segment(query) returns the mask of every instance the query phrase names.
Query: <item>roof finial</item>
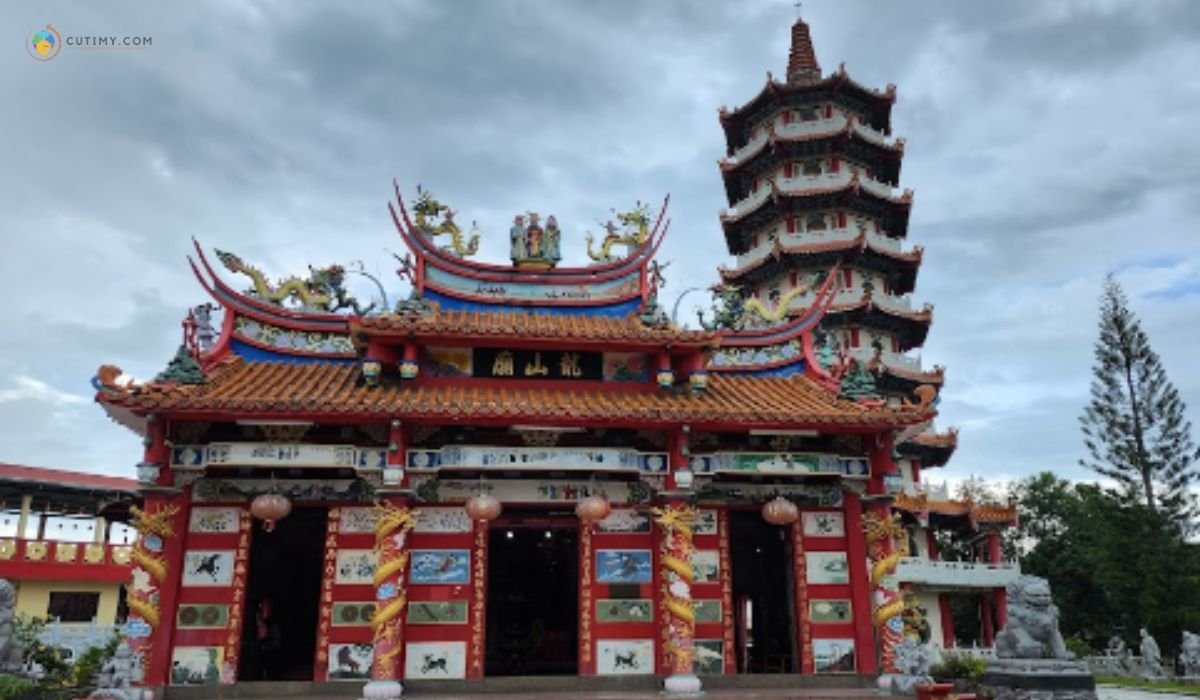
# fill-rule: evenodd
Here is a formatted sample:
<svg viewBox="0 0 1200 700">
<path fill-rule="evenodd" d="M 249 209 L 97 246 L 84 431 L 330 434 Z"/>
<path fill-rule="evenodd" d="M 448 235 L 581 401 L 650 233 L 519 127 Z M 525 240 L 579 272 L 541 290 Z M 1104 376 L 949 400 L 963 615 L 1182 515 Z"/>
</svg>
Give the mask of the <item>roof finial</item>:
<svg viewBox="0 0 1200 700">
<path fill-rule="evenodd" d="M 787 74 L 787 83 L 799 83 L 819 81 L 821 76 L 820 67 L 815 54 L 808 25 L 800 16 L 802 6 L 802 2 L 798 0 L 795 5 L 797 12 L 797 18 L 792 27 L 792 33 Z"/>
<path fill-rule="evenodd" d="M 796 11 L 796 19 L 798 20 L 802 19 L 802 7 L 803 3 L 797 0 L 794 4 Z"/>
</svg>

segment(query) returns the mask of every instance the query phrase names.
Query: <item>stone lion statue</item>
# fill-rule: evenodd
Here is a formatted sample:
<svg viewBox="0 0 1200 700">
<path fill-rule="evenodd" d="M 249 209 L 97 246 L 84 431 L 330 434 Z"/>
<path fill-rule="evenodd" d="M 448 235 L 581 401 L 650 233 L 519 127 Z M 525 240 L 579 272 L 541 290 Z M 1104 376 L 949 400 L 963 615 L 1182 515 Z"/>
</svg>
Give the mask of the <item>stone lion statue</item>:
<svg viewBox="0 0 1200 700">
<path fill-rule="evenodd" d="M 930 669 L 933 663 L 929 649 L 916 638 L 906 636 L 895 648 L 895 664 L 899 673 L 891 678 L 893 693 L 904 695 L 911 695 L 915 693 L 915 689 L 918 684 L 932 683 L 933 679 L 930 675 Z"/>
<path fill-rule="evenodd" d="M 1183 668 L 1183 672 L 1186 677 L 1195 677 L 1200 676 L 1200 635 L 1187 631 L 1183 631 L 1179 654 L 1181 664 Z"/>
<path fill-rule="evenodd" d="M 0 579 L 0 673 L 16 673 L 21 671 L 23 667 L 23 651 L 16 640 L 14 624 L 16 595 L 16 591 L 12 583 L 5 579 Z"/>
<path fill-rule="evenodd" d="M 1041 658 L 1062 659 L 1074 659 L 1074 655 L 1067 650 L 1059 629 L 1059 610 L 1053 603 L 1050 587 L 1046 579 L 1034 576 L 1023 575 L 1007 586 L 1007 622 L 1005 627 L 995 638 L 996 655 L 1000 658 L 1035 659 Z"/>
</svg>

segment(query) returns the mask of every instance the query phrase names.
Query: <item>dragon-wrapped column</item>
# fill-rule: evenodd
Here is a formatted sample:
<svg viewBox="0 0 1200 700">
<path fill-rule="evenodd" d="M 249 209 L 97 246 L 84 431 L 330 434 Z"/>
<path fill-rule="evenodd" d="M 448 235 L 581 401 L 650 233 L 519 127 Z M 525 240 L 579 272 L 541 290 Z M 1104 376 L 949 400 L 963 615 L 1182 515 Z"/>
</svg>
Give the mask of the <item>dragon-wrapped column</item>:
<svg viewBox="0 0 1200 700">
<path fill-rule="evenodd" d="M 401 662 L 403 651 L 403 613 L 407 603 L 406 574 L 409 561 L 408 536 L 415 524 L 417 511 L 409 509 L 404 503 L 384 501 L 376 505 L 376 537 L 375 548 L 378 558 L 378 565 L 373 581 L 376 592 L 376 611 L 371 621 L 374 643 L 372 679 L 363 690 L 363 698 L 400 698 L 403 689 L 399 679 L 402 674 Z"/>
<path fill-rule="evenodd" d="M 881 669 L 885 676 L 896 672 L 895 649 L 903 637 L 903 627 L 902 614 L 906 608 L 903 597 L 896 583 L 895 574 L 899 561 L 904 555 L 905 532 L 898 515 L 892 515 L 884 511 L 872 511 L 863 517 L 869 559 L 871 564 L 870 577 L 874 601 L 872 620 L 879 633 Z"/>
<path fill-rule="evenodd" d="M 676 501 L 653 510 L 661 535 L 660 565 L 661 569 L 659 590 L 662 623 L 665 627 L 664 650 L 669 674 L 664 686 L 667 693 L 698 693 L 701 689 L 701 683 L 693 669 L 694 643 L 694 615 L 691 591 L 694 575 L 691 559 L 694 550 L 692 525 L 696 517 L 696 509 L 685 503 Z"/>
</svg>

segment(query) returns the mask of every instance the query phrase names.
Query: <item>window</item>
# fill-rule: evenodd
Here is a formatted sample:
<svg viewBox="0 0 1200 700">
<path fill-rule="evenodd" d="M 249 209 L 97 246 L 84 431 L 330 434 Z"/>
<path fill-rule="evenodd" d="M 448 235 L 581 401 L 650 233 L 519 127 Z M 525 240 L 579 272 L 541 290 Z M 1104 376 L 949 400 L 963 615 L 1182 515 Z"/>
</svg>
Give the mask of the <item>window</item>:
<svg viewBox="0 0 1200 700">
<path fill-rule="evenodd" d="M 814 176 L 822 174 L 822 162 L 819 160 L 808 160 L 803 163 L 802 168 L 803 174 L 807 176 Z"/>
<path fill-rule="evenodd" d="M 49 595 L 49 603 L 46 615 L 52 619 L 57 619 L 62 622 L 92 622 L 97 616 L 100 597 L 100 592 L 58 592 L 52 591 Z"/>
<path fill-rule="evenodd" d="M 801 121 L 808 122 L 819 120 L 820 116 L 819 111 L 819 106 L 813 105 L 809 105 L 800 108 L 799 112 Z"/>
<path fill-rule="evenodd" d="M 826 221 L 823 214 L 811 214 L 806 221 L 806 227 L 808 231 L 822 231 L 826 230 Z"/>
</svg>

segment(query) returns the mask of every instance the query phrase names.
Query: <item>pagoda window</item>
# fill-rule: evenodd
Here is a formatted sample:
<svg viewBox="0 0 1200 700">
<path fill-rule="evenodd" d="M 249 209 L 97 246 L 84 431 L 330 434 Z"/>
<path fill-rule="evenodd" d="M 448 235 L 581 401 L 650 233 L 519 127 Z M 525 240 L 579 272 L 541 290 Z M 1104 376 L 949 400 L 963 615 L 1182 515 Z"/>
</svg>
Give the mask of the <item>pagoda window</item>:
<svg viewBox="0 0 1200 700">
<path fill-rule="evenodd" d="M 769 302 L 773 304 L 778 304 L 782 296 L 780 289 L 774 288 L 769 292 L 768 297 Z"/>
<path fill-rule="evenodd" d="M 786 218 L 786 231 L 788 234 L 792 234 L 796 232 L 797 226 L 797 219 L 790 216 Z"/>
<path fill-rule="evenodd" d="M 782 124 L 786 126 L 791 123 L 793 115 L 792 111 L 788 110 L 782 111 Z"/>
<path fill-rule="evenodd" d="M 789 282 L 790 288 L 795 288 L 798 283 L 798 272 L 792 271 L 789 276 Z"/>
<path fill-rule="evenodd" d="M 895 336 L 890 337 L 891 344 L 891 349 L 893 353 L 900 353 L 900 348 L 898 340 Z"/>
<path fill-rule="evenodd" d="M 845 210 L 838 212 L 838 228 L 846 228 L 847 216 Z"/>
<path fill-rule="evenodd" d="M 816 121 L 820 119 L 820 107 L 816 105 L 808 105 L 800 108 L 799 113 L 801 121 L 808 122 Z"/>
<path fill-rule="evenodd" d="M 836 173 L 840 172 L 840 157 L 836 155 L 831 158 L 830 172 Z"/>
<path fill-rule="evenodd" d="M 850 345 L 852 348 L 856 348 L 860 347 L 860 332 L 858 328 L 851 328 L 850 331 Z"/>
<path fill-rule="evenodd" d="M 827 227 L 826 220 L 824 214 L 811 214 L 806 221 L 806 231 L 824 231 Z"/>
<path fill-rule="evenodd" d="M 875 219 L 873 223 L 874 223 L 874 229 L 876 233 L 880 233 L 881 231 L 881 225 L 878 219 Z"/>
<path fill-rule="evenodd" d="M 848 268 L 842 268 L 842 278 L 843 286 L 849 289 L 853 288 L 853 271 Z"/>
<path fill-rule="evenodd" d="M 823 169 L 821 160 L 814 159 L 803 162 L 803 174 L 807 176 L 816 176 L 822 174 Z"/>
<path fill-rule="evenodd" d="M 833 105 L 828 103 L 825 107 L 826 118 L 833 118 Z"/>
<path fill-rule="evenodd" d="M 784 164 L 784 178 L 790 178 L 794 177 L 794 163 L 790 162 Z"/>
</svg>

